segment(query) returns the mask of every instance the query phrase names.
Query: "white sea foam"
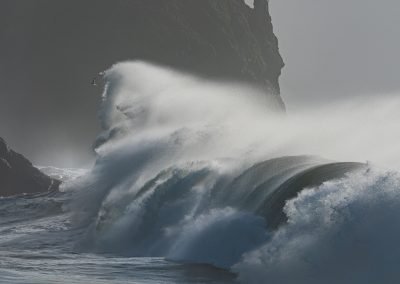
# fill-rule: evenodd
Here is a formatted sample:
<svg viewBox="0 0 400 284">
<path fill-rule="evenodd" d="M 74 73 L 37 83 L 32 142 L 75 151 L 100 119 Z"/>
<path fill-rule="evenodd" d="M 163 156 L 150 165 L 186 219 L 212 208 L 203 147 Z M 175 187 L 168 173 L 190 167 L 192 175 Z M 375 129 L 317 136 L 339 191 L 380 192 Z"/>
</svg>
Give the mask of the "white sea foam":
<svg viewBox="0 0 400 284">
<path fill-rule="evenodd" d="M 337 280 L 361 281 L 387 271 L 389 275 L 394 275 L 394 260 L 400 253 L 395 248 L 388 253 L 388 245 L 393 246 L 398 234 L 395 224 L 397 209 L 398 174 L 365 170 L 344 179 L 326 182 L 321 187 L 302 192 L 300 196 L 287 204 L 285 211 L 289 218 L 289 224 L 282 227 L 275 233 L 268 229 L 268 222 L 260 214 L 260 207 L 273 190 L 302 173 L 327 162 L 327 160 L 306 158 L 289 160 L 285 165 L 271 163 L 271 169 L 252 169 L 245 175 L 244 170 L 255 164 L 276 157 L 295 155 L 316 155 L 338 161 L 369 161 L 382 167 L 397 169 L 400 165 L 398 146 L 400 134 L 397 130 L 400 120 L 398 113 L 400 99 L 385 99 L 337 105 L 285 115 L 275 112 L 276 99 L 257 88 L 230 83 L 212 82 L 143 62 L 126 62 L 114 66 L 105 73 L 106 84 L 100 115 L 103 130 L 96 142 L 97 162 L 90 173 L 70 184 L 72 188 L 80 188 L 70 206 L 80 224 L 88 225 L 87 238 L 82 244 L 83 249 L 124 254 L 132 256 L 161 256 L 180 261 L 208 263 L 227 268 L 236 263 L 233 269 L 244 282 L 260 283 L 261 279 L 275 283 L 291 283 L 297 279 L 301 281 L 326 280 L 325 275 Z M 350 266 L 355 267 L 353 276 L 346 272 Z"/>
<path fill-rule="evenodd" d="M 400 168 L 398 145 L 400 138 L 398 109 L 400 108 L 400 98 L 387 97 L 383 95 L 377 99 L 363 100 L 359 99 L 346 103 L 340 103 L 317 109 L 307 109 L 283 116 L 274 111 L 277 101 L 273 95 L 265 94 L 261 89 L 233 83 L 221 83 L 204 80 L 168 69 L 141 62 L 124 62 L 116 65 L 106 72 L 107 85 L 100 115 L 104 131 L 100 137 L 109 142 L 96 149 L 101 157 L 112 151 L 129 145 L 129 152 L 133 147 L 142 153 L 145 144 L 153 143 L 152 147 L 159 145 L 157 156 L 160 161 L 163 152 L 168 152 L 168 160 L 175 165 L 180 161 L 207 160 L 223 157 L 237 157 L 250 154 L 253 159 L 266 158 L 290 155 L 316 155 L 336 160 L 364 162 L 368 160 L 383 166 Z"/>
<path fill-rule="evenodd" d="M 344 179 L 328 182 L 317 188 L 305 190 L 295 199 L 287 203 L 285 210 L 289 218 L 289 223 L 274 233 L 272 239 L 259 248 L 246 254 L 241 262 L 235 265 L 234 269 L 243 283 L 357 283 L 395 283 L 400 276 L 398 261 L 400 254 L 398 243 L 400 236 L 400 226 L 398 220 L 400 212 L 400 174 L 396 172 L 370 171 L 353 174 Z"/>
<path fill-rule="evenodd" d="M 254 7 L 254 0 L 244 0 L 245 4 L 251 8 L 253 9 Z"/>
</svg>

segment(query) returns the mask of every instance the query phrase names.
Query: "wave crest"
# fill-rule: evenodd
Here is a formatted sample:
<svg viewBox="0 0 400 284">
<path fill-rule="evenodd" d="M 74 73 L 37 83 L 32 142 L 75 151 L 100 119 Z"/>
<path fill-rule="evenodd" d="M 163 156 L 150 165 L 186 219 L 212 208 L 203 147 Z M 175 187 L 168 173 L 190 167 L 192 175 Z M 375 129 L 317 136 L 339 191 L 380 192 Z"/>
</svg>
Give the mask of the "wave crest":
<svg viewBox="0 0 400 284">
<path fill-rule="evenodd" d="M 400 228 L 398 224 L 398 217 L 400 213 L 400 174 L 396 172 L 364 171 L 352 174 L 347 178 L 334 181 L 329 181 L 318 187 L 302 191 L 297 198 L 288 202 L 285 211 L 289 219 L 288 224 L 280 228 L 264 246 L 245 255 L 243 260 L 234 266 L 234 271 L 238 272 L 240 280 L 246 283 L 258 283 L 267 281 L 273 283 L 395 283 L 400 276 L 398 267 Z"/>
</svg>

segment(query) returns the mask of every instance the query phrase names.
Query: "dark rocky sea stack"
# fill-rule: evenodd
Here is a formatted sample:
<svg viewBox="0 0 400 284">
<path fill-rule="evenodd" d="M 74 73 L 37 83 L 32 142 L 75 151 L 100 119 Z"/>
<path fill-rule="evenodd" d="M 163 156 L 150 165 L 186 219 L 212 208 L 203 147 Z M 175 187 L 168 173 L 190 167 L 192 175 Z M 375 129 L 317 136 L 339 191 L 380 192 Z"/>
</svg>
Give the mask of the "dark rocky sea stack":
<svg viewBox="0 0 400 284">
<path fill-rule="evenodd" d="M 148 60 L 186 70 L 214 78 L 225 78 L 254 83 L 265 88 L 267 92 L 275 94 L 278 99 L 279 106 L 283 108 L 283 104 L 279 94 L 279 85 L 278 81 L 283 65 L 283 61 L 278 50 L 278 41 L 274 34 L 267 0 L 254 0 L 254 10 L 249 7 L 241 0 L 148 0 L 144 1 L 132 1 L 137 6 L 132 11 L 138 23 L 133 30 L 135 42 L 135 57 Z"/>
<path fill-rule="evenodd" d="M 267 0 L 254 0 L 254 10 L 242 0 L 70 0 L 66 1 L 48 0 L 25 1 L 21 0 L 3 0 L 0 12 L 0 59 L 2 70 L 8 70 L 0 76 L 2 102 L 0 106 L 0 121 L 12 121 L 19 126 L 19 134 L 11 127 L 3 127 L 2 134 L 25 152 L 30 150 L 20 141 L 32 136 L 32 148 L 38 148 L 40 139 L 47 139 L 60 129 L 68 129 L 74 137 L 75 147 L 83 152 L 92 141 L 98 131 L 95 119 L 101 88 L 95 88 L 91 83 L 98 73 L 107 69 L 117 62 L 132 60 L 142 60 L 192 73 L 204 77 L 256 84 L 276 99 L 268 100 L 269 106 L 284 111 L 285 107 L 280 95 L 278 80 L 284 64 L 278 49 L 278 40 L 274 34 Z M 47 137 L 38 137 L 37 124 L 42 126 Z"/>
<path fill-rule="evenodd" d="M 60 181 L 52 179 L 33 166 L 31 162 L 22 155 L 10 149 L 4 140 L 0 137 L 0 196 L 2 197 L 15 195 L 48 192 L 57 190 L 60 184 Z"/>
<path fill-rule="evenodd" d="M 280 95 L 278 80 L 284 64 L 278 49 L 278 42 L 274 33 L 268 6 L 268 0 L 254 0 L 254 10 L 246 5 L 244 0 L 83 0 L 56 1 L 50 0 L 21 1 L 7 0 L 3 21 L 14 23 L 13 19 L 22 17 L 29 20 L 29 25 L 6 25 L 4 32 L 5 38 L 4 43 L 8 49 L 17 51 L 5 53 L 9 58 L 1 60 L 9 78 L 18 78 L 18 84 L 9 84 L 4 93 L 22 93 L 31 94 L 35 91 L 35 96 L 27 96 L 27 100 L 35 99 L 34 106 L 42 104 L 36 100 L 41 98 L 57 102 L 63 98 L 63 102 L 54 112 L 68 112 L 63 105 L 73 105 L 78 98 L 81 104 L 96 105 L 96 97 L 82 95 L 94 92 L 90 82 L 94 75 L 117 62 L 128 60 L 143 60 L 180 69 L 207 77 L 256 83 L 270 93 L 276 95 L 278 108 L 284 108 Z M 14 63 L 22 58 L 26 61 L 22 76 L 20 68 L 16 68 Z M 42 96 L 42 94 L 57 94 L 57 96 Z"/>
</svg>

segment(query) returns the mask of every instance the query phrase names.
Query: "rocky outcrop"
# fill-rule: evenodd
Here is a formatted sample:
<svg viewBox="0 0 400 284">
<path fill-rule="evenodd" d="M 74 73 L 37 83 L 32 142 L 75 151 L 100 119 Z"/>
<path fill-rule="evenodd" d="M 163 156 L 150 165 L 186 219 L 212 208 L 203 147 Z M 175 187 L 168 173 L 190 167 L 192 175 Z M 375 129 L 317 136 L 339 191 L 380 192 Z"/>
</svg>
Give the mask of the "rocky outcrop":
<svg viewBox="0 0 400 284">
<path fill-rule="evenodd" d="M 11 2 L 10 9 L 16 14 L 11 17 L 21 17 L 32 18 L 32 23 L 25 27 L 20 36 L 30 35 L 29 45 L 23 50 L 39 65 L 27 66 L 32 78 L 24 85 L 37 81 L 39 86 L 34 85 L 30 88 L 40 90 L 44 93 L 53 93 L 62 94 L 59 86 L 64 86 L 68 77 L 68 84 L 74 87 L 73 92 L 80 94 L 88 93 L 83 89 L 82 80 L 90 80 L 94 74 L 109 67 L 114 63 L 127 60 L 144 60 L 215 78 L 239 80 L 258 84 L 275 95 L 283 108 L 283 104 L 280 98 L 278 81 L 283 65 L 283 61 L 279 53 L 277 39 L 274 34 L 269 11 L 268 0 L 254 0 L 254 8 L 250 8 L 243 0 L 141 0 L 127 1 L 123 0 L 105 1 L 92 0 L 78 1 L 60 1 L 42 0 L 33 2 Z M 13 28 L 10 32 L 10 38 L 14 39 L 16 32 Z M 39 69 L 41 76 L 36 78 Z M 46 83 L 40 82 L 46 77 Z M 19 75 L 20 80 L 25 79 Z M 23 10 L 24 14 L 18 14 Z"/>
<path fill-rule="evenodd" d="M 49 177 L 33 166 L 31 162 L 22 155 L 10 149 L 3 139 L 0 137 L 0 196 L 10 196 L 14 195 L 36 193 L 53 191 L 58 189 L 60 182 Z"/>
<path fill-rule="evenodd" d="M 142 1 L 131 1 L 137 6 L 130 10 L 138 25 L 132 27 L 132 38 L 135 42 L 135 46 L 132 51 L 135 57 L 187 70 L 206 76 L 238 80 L 257 84 L 263 87 L 270 93 L 276 94 L 280 107 L 284 106 L 280 97 L 278 80 L 283 66 L 283 61 L 278 50 L 278 41 L 274 34 L 267 0 L 254 0 L 254 10 L 246 5 L 243 0 L 144 0 Z"/>
<path fill-rule="evenodd" d="M 254 0 L 254 10 L 246 5 L 243 0 L 111 0 L 107 1 L 91 0 L 71 0 L 66 1 L 38 0 L 34 1 L 7 1 L 7 9 L 0 9 L 2 24 L 0 29 L 1 45 L 0 59 L 2 70 L 8 70 L 1 74 L 2 100 L 0 107 L 0 120 L 15 122 L 28 137 L 35 135 L 37 124 L 48 130 L 50 137 L 54 128 L 65 128 L 74 138 L 74 148 L 84 153 L 98 131 L 94 117 L 98 103 L 98 95 L 102 90 L 92 87 L 91 80 L 99 73 L 117 62 L 129 60 L 146 60 L 206 76 L 258 84 L 268 92 L 275 95 L 278 107 L 284 108 L 279 92 L 278 80 L 283 62 L 278 50 L 278 43 L 273 31 L 267 0 Z M 29 111 L 22 117 L 18 111 L 9 112 L 7 108 L 20 109 L 22 100 Z M 13 139 L 20 139 L 10 130 L 6 134 Z M 57 116 L 57 127 L 51 121 Z M 23 150 L 28 153 L 29 149 L 26 145 Z M 31 144 L 35 149 L 40 145 Z"/>
</svg>

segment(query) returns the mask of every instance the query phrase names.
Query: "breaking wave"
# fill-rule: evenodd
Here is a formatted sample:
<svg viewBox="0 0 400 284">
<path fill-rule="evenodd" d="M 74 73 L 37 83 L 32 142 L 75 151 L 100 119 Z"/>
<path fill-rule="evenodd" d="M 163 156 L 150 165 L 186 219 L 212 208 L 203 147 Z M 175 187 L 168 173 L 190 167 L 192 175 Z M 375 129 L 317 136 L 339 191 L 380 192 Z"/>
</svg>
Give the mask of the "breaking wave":
<svg viewBox="0 0 400 284">
<path fill-rule="evenodd" d="M 329 181 L 318 187 L 302 191 L 297 198 L 288 202 L 285 207 L 285 212 L 288 217 L 288 224 L 280 228 L 272 235 L 270 240 L 255 250 L 246 254 L 241 262 L 235 265 L 234 269 L 239 275 L 240 280 L 245 283 L 381 283 L 396 283 L 400 276 L 398 260 L 400 255 L 400 250 L 397 244 L 400 237 L 400 226 L 398 219 L 400 212 L 400 176 L 399 172 L 369 171 L 352 174 L 347 178 L 334 181 Z"/>
<path fill-rule="evenodd" d="M 92 170 L 84 176 L 69 183 L 64 190 L 73 192 L 74 200 L 67 207 L 74 213 L 73 220 L 76 227 L 85 228 L 85 238 L 79 242 L 79 250 L 133 256 L 160 256 L 176 261 L 210 264 L 235 271 L 244 283 L 365 283 L 379 277 L 381 284 L 397 275 L 395 269 L 400 252 L 395 247 L 399 232 L 395 219 L 399 212 L 399 173 L 380 170 L 365 160 L 370 160 L 381 167 L 398 168 L 397 133 L 399 100 L 336 106 L 323 110 L 309 111 L 288 116 L 275 111 L 276 98 L 256 88 L 232 83 L 211 82 L 161 67 L 142 62 L 119 63 L 104 73 L 106 82 L 99 116 L 103 130 L 95 142 L 96 162 Z"/>
</svg>

